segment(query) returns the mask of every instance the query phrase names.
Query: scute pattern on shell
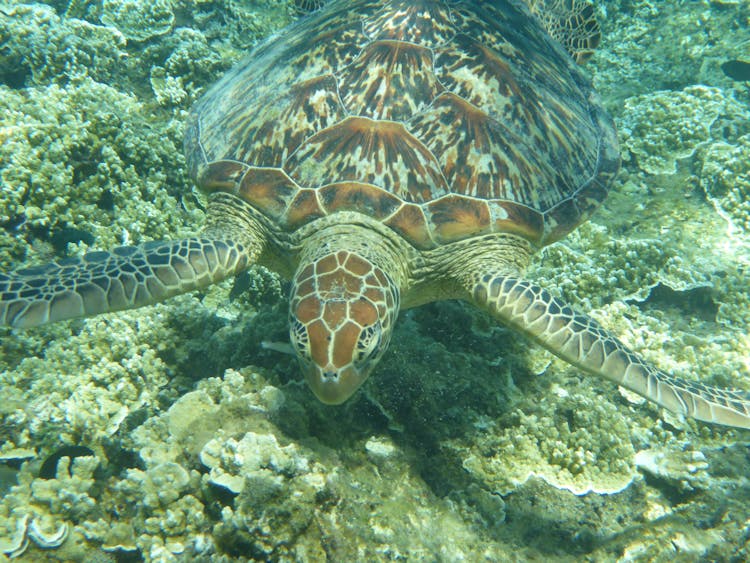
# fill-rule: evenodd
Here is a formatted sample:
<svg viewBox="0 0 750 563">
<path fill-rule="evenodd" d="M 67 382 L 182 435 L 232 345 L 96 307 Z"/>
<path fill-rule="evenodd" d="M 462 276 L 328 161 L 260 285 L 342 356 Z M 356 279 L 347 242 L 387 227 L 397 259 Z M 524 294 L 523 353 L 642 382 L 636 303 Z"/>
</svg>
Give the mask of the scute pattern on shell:
<svg viewBox="0 0 750 563">
<path fill-rule="evenodd" d="M 310 221 L 341 210 L 354 210 L 382 221 L 417 247 L 425 249 L 479 234 L 510 231 L 542 246 L 562 237 L 588 217 L 605 196 L 620 163 L 614 126 L 582 72 L 558 43 L 551 38 L 521 0 L 466 1 L 404 0 L 338 0 L 261 45 L 241 64 L 216 84 L 194 109 L 187 128 L 186 151 L 191 172 L 202 189 L 230 191 L 243 197 L 284 229 L 293 230 Z"/>
</svg>

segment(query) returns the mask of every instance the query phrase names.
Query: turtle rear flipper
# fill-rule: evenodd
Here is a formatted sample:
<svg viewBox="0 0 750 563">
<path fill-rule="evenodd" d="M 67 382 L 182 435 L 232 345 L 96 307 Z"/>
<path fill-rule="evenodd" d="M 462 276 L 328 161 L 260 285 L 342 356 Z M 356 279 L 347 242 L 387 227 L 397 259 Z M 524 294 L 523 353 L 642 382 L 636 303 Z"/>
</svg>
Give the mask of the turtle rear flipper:
<svg viewBox="0 0 750 563">
<path fill-rule="evenodd" d="M 590 373 L 602 376 L 676 413 L 709 422 L 741 428 L 750 428 L 750 392 L 740 390 L 722 389 L 673 377 L 650 365 L 592 319 L 577 312 L 541 288 L 527 281 L 510 277 L 486 275 L 473 285 L 473 301 L 502 322 L 524 333 L 564 360 Z"/>
<path fill-rule="evenodd" d="M 540 20 L 552 37 L 561 43 L 577 63 L 583 64 L 591 57 L 601 41 L 601 33 L 600 26 L 595 16 L 595 9 L 592 3 L 585 0 L 529 0 L 529 5 L 532 11 Z"/>
<path fill-rule="evenodd" d="M 229 241 L 197 237 L 173 241 L 151 242 L 138 246 L 122 246 L 109 251 L 92 252 L 80 257 L 63 260 L 45 265 L 23 269 L 7 274 L 0 274 L 0 324 L 25 328 L 71 318 L 135 308 L 155 303 L 176 295 L 209 285 L 243 270 L 249 265 L 250 257 L 243 245 Z"/>
</svg>

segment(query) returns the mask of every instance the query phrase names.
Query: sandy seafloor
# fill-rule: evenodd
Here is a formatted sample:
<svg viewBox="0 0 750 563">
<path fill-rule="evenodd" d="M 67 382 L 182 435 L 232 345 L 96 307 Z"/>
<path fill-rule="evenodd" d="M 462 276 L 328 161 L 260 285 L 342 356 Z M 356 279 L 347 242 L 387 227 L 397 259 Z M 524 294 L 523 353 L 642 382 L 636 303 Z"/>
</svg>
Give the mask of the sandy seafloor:
<svg viewBox="0 0 750 563">
<path fill-rule="evenodd" d="M 286 285 L 267 271 L 254 270 L 231 301 L 232 281 L 158 306 L 24 331 L 0 330 L 0 544 L 4 553 L 20 553 L 17 561 L 750 561 L 750 433 L 676 418 L 606 382 L 583 374 L 457 302 L 403 312 L 390 350 L 362 392 L 342 408 L 321 406 L 303 384 L 293 359 L 260 342 L 286 342 Z M 750 390 L 750 89 L 721 72 L 722 62 L 750 57 L 750 5 L 747 1 L 610 0 L 599 2 L 605 41 L 587 67 L 619 126 L 625 163 L 610 196 L 590 222 L 539 255 L 529 275 L 591 315 L 651 361 L 676 376 Z M 180 142 L 185 114 L 196 97 L 256 41 L 294 18 L 292 5 L 270 0 L 78 0 L 35 3 L 4 0 L 0 10 L 0 271 L 99 248 L 193 233 L 202 222 L 202 203 L 186 177 Z M 73 445 L 88 447 L 95 457 L 64 457 L 41 478 L 42 463 Z"/>
</svg>

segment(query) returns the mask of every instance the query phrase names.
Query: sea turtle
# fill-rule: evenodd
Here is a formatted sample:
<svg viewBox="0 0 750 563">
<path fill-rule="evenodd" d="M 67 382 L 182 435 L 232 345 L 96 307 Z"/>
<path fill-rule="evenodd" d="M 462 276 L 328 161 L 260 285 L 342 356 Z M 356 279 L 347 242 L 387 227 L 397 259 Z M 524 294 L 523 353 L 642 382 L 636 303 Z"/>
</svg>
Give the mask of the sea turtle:
<svg viewBox="0 0 750 563">
<path fill-rule="evenodd" d="M 0 275 L 0 323 L 19 327 L 143 306 L 217 282 L 259 263 L 293 279 L 290 304 L 291 341 L 312 391 L 325 403 L 341 404 L 363 384 L 387 348 L 399 310 L 439 299 L 465 299 L 584 371 L 601 375 L 671 410 L 706 421 L 750 429 L 750 393 L 679 380 L 651 366 L 597 324 L 522 276 L 534 251 L 561 238 L 587 218 L 603 199 L 620 164 L 614 123 L 576 62 L 587 59 L 600 36 L 590 4 L 581 0 L 337 0 L 266 41 L 208 91 L 194 107 L 187 126 L 185 147 L 189 169 L 199 187 L 209 194 L 206 227 L 196 237 L 119 248 Z"/>
</svg>

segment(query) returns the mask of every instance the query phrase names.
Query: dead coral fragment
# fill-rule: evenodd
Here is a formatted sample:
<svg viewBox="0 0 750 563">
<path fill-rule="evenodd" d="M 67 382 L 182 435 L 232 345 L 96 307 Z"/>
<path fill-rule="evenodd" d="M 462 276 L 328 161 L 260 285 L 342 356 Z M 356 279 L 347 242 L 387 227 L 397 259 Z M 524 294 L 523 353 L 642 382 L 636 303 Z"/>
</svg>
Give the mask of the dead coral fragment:
<svg viewBox="0 0 750 563">
<path fill-rule="evenodd" d="M 710 487 L 710 477 L 707 472 L 708 464 L 705 456 L 701 451 L 689 449 L 684 451 L 677 451 L 673 448 L 654 448 L 637 452 L 634 457 L 635 464 L 638 469 L 646 473 L 664 480 L 682 489 L 691 491 L 696 488 L 704 489 Z"/>
<path fill-rule="evenodd" d="M 248 486 L 264 489 L 274 489 L 281 486 L 284 480 L 282 476 L 293 476 L 309 471 L 308 460 L 300 454 L 295 444 L 281 447 L 273 434 L 265 435 L 249 432 L 240 440 L 231 439 L 225 441 L 214 439 L 208 442 L 200 453 L 200 460 L 211 469 L 209 479 L 212 483 L 226 488 L 235 493 L 239 493 Z"/>
<path fill-rule="evenodd" d="M 27 514 L 16 520 L 15 530 L 9 538 L 0 538 L 0 550 L 11 559 L 23 555 L 31 542 L 43 549 L 52 549 L 60 547 L 67 538 L 69 529 L 67 523 L 63 522 L 59 527 L 55 528 L 41 524 L 39 518 Z"/>
<path fill-rule="evenodd" d="M 632 463 L 633 450 L 623 416 L 614 405 L 578 394 L 573 395 L 560 388 L 560 399 L 553 401 L 545 398 L 540 401 L 538 412 L 528 413 L 519 409 L 503 423 L 506 427 L 500 428 L 493 425 L 465 450 L 456 442 L 463 459 L 463 467 L 489 490 L 505 495 L 512 492 L 535 476 L 556 488 L 567 490 L 576 495 L 584 495 L 590 492 L 613 493 L 626 489 L 633 480 L 635 473 Z"/>
</svg>

